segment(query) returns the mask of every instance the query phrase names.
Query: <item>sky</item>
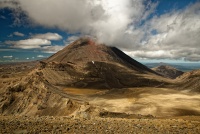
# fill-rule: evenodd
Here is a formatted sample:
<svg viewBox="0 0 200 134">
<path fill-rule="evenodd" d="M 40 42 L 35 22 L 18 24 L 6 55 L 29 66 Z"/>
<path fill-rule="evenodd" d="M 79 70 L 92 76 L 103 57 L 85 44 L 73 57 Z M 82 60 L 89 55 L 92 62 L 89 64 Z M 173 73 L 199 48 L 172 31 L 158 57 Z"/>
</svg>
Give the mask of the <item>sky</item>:
<svg viewBox="0 0 200 134">
<path fill-rule="evenodd" d="M 127 54 L 137 60 L 144 62 L 200 62 L 200 0 L 116 0 L 34 0 L 0 0 L 0 62 L 17 62 L 35 60 L 46 58 L 51 55 L 62 49 L 77 39 L 83 36 L 89 36 L 98 40 L 98 42 L 103 43 L 109 46 L 114 46 L 119 48 Z"/>
</svg>

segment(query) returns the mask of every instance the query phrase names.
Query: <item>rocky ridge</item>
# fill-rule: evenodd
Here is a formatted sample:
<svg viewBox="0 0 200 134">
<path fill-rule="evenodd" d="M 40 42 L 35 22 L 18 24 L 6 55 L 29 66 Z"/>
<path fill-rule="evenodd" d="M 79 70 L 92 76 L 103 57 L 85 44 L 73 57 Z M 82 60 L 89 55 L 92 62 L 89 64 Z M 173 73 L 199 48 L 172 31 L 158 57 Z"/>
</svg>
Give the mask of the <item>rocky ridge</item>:
<svg viewBox="0 0 200 134">
<path fill-rule="evenodd" d="M 178 87 L 179 90 L 183 90 L 183 89 L 194 92 L 200 92 L 200 70 L 194 70 L 190 72 L 186 72 L 182 75 L 178 77 L 176 78 L 178 79 L 176 79 L 179 86 Z"/>
<path fill-rule="evenodd" d="M 174 79 L 178 77 L 184 73 L 184 72 L 181 71 L 176 69 L 177 68 L 171 67 L 173 66 L 162 65 L 154 68 L 151 69 L 158 73 L 164 76 L 165 77 L 169 78 Z"/>
</svg>

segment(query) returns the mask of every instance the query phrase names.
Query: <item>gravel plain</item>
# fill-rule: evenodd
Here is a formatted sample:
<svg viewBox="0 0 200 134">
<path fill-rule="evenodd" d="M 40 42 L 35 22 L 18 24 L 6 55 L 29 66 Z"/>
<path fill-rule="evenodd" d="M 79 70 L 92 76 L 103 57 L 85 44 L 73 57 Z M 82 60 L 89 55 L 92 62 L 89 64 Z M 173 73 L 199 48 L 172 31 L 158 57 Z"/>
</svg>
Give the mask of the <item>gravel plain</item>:
<svg viewBox="0 0 200 134">
<path fill-rule="evenodd" d="M 121 134 L 124 133 L 128 134 L 131 133 L 135 134 L 144 133 L 150 133 L 148 134 L 157 133 L 161 133 L 170 134 L 174 133 L 185 134 L 200 134 L 200 117 L 190 116 L 192 117 L 179 117 L 171 119 L 170 118 L 166 119 L 155 119 L 157 118 L 147 119 L 142 118 L 140 119 L 134 119 L 112 118 L 102 118 L 98 117 L 91 119 L 78 119 L 71 117 L 62 117 L 44 116 L 38 117 L 18 116 L 0 116 L 0 133 L 5 134 L 5 133 L 12 134 L 39 134 L 37 133 L 46 134 L 61 134 L 65 133 L 74 134 L 87 134 L 89 133 L 94 134 L 98 133 L 102 134 L 106 133 L 110 134 L 117 133 Z"/>
</svg>

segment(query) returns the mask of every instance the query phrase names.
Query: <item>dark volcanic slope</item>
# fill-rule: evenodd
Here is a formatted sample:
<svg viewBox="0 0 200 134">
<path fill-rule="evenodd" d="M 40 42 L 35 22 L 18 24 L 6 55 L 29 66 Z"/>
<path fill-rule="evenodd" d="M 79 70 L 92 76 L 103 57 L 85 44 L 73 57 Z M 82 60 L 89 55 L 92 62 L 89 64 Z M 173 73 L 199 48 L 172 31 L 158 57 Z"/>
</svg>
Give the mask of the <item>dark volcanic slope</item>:
<svg viewBox="0 0 200 134">
<path fill-rule="evenodd" d="M 140 63 L 131 58 L 125 54 L 120 50 L 114 47 L 108 47 L 104 45 L 96 43 L 96 42 L 88 38 L 82 38 L 69 45 L 65 48 L 52 56 L 43 62 L 41 62 L 41 68 L 47 81 L 56 85 L 62 86 L 79 87 L 83 88 L 87 87 L 94 88 L 120 88 L 125 87 L 146 86 L 152 86 L 159 85 L 161 82 L 151 77 L 157 77 L 157 74 L 153 71 Z"/>
<path fill-rule="evenodd" d="M 112 51 L 123 61 L 125 61 L 123 62 L 130 66 L 130 64 L 132 68 L 133 67 L 135 69 L 137 69 L 141 71 L 147 71 L 152 73 L 156 73 L 155 74 L 157 73 L 153 71 L 147 67 L 133 59 L 117 48 L 115 47 L 111 47 Z"/>
</svg>

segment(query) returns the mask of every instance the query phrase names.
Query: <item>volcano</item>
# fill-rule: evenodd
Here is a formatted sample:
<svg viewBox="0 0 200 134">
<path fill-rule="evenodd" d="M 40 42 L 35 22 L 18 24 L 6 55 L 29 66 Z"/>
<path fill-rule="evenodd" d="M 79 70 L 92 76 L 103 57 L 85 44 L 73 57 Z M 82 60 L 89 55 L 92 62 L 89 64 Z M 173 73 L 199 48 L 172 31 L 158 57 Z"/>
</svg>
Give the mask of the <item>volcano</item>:
<svg viewBox="0 0 200 134">
<path fill-rule="evenodd" d="M 63 49 L 46 60 L 47 63 L 52 62 L 64 64 L 66 63 L 77 64 L 77 65 L 91 63 L 97 62 L 112 63 L 117 63 L 122 65 L 133 69 L 134 70 L 142 73 L 147 72 L 156 73 L 154 72 L 148 68 L 130 57 L 117 48 L 115 47 L 109 47 L 103 44 L 99 44 L 93 40 L 89 38 L 81 38 Z"/>
<path fill-rule="evenodd" d="M 158 74 L 130 57 L 117 48 L 115 47 L 110 47 L 103 44 L 98 43 L 90 38 L 80 38 L 60 51 L 45 60 L 40 62 L 40 66 L 39 67 L 48 82 L 58 86 L 70 87 L 87 88 L 117 88 L 130 87 L 156 85 L 160 83 L 159 81 L 154 79 L 153 76 L 158 76 Z"/>
<path fill-rule="evenodd" d="M 3 87 L 0 99 L 0 113 L 6 115 L 70 115 L 80 111 L 80 106 L 87 107 L 89 106 L 83 102 L 89 101 L 83 97 L 80 97 L 79 93 L 90 94 L 94 95 L 99 94 L 96 96 L 103 94 L 108 91 L 115 93 L 119 90 L 127 91 L 126 88 L 137 87 L 157 87 L 168 83 L 164 82 L 164 78 L 158 75 L 153 71 L 130 57 L 117 48 L 107 46 L 103 44 L 100 44 L 89 38 L 80 38 L 57 53 L 46 59 L 37 63 L 37 66 L 31 67 L 33 69 L 28 69 L 29 72 L 23 72 L 23 77 L 17 76 L 16 80 L 10 81 L 9 85 Z M 17 69 L 15 74 L 18 75 Z"/>
</svg>

